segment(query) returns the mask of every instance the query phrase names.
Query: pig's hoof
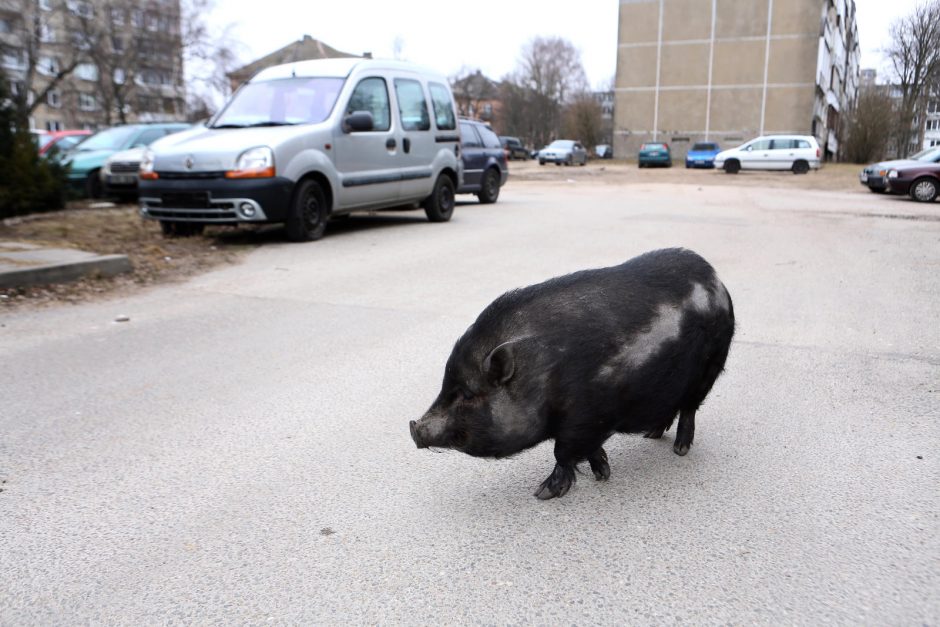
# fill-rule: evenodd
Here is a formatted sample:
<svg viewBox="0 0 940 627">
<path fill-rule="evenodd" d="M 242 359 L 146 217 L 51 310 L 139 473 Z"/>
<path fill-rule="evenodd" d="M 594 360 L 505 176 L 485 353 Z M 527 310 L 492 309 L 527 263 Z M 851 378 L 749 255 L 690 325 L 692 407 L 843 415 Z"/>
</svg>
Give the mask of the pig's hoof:
<svg viewBox="0 0 940 627">
<path fill-rule="evenodd" d="M 684 456 L 689 452 L 690 445 L 686 443 L 675 442 L 673 449 L 675 453 L 680 456 Z"/>
<path fill-rule="evenodd" d="M 542 483 L 534 494 L 539 500 L 547 500 L 552 498 L 564 496 L 576 480 L 573 468 L 559 465 L 556 464 L 555 468 L 546 480 Z"/>
<path fill-rule="evenodd" d="M 603 448 L 600 448 L 588 458 L 589 463 L 596 480 L 599 481 L 605 481 L 609 479 L 611 473 L 607 455 Z"/>
<path fill-rule="evenodd" d="M 663 435 L 665 428 L 659 428 L 659 429 L 647 432 L 643 437 L 650 439 L 660 439 Z"/>
</svg>

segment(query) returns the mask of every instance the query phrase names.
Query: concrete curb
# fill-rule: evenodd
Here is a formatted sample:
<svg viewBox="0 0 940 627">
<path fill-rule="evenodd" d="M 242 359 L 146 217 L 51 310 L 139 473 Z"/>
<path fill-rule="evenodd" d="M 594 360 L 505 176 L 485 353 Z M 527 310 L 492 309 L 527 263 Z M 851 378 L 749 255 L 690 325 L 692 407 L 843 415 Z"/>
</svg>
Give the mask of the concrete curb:
<svg viewBox="0 0 940 627">
<path fill-rule="evenodd" d="M 94 275 L 109 277 L 132 271 L 133 267 L 127 255 L 99 255 L 79 250 L 48 248 L 15 242 L 0 242 L 0 288 L 12 288 L 74 281 L 87 276 Z"/>
</svg>

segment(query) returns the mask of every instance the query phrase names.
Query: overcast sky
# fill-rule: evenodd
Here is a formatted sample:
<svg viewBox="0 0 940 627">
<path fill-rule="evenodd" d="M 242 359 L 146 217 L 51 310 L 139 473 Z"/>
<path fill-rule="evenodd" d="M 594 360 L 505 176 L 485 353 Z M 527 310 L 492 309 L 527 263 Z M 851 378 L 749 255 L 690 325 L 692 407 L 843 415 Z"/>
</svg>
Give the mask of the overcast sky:
<svg viewBox="0 0 940 627">
<path fill-rule="evenodd" d="M 232 34 L 240 47 L 235 51 L 246 63 L 274 51 L 307 34 L 341 51 L 359 54 L 368 50 L 376 57 L 395 57 L 396 41 L 400 43 L 400 57 L 452 75 L 464 69 L 480 69 L 491 78 L 499 80 L 516 68 L 522 46 L 535 36 L 561 36 L 578 48 L 591 85 L 597 88 L 610 83 L 615 73 L 619 0 L 478 0 L 458 6 L 437 0 L 367 0 L 298 2 L 290 0 L 218 0 L 212 20 L 215 25 L 233 24 Z M 897 16 L 907 13 L 924 0 L 856 0 L 863 67 L 874 67 L 882 73 L 883 66 L 880 51 L 886 44 L 889 24 Z"/>
</svg>

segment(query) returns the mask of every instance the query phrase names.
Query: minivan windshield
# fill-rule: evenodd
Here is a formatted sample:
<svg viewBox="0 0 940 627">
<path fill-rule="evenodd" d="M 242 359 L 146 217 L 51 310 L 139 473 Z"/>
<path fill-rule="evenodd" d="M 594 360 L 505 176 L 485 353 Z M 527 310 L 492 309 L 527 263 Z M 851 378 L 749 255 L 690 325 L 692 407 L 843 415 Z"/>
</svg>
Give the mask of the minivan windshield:
<svg viewBox="0 0 940 627">
<path fill-rule="evenodd" d="M 332 110 L 344 81 L 344 78 L 295 77 L 246 84 L 237 92 L 229 103 L 211 124 L 211 128 L 235 128 L 302 124 L 323 122 Z"/>
</svg>

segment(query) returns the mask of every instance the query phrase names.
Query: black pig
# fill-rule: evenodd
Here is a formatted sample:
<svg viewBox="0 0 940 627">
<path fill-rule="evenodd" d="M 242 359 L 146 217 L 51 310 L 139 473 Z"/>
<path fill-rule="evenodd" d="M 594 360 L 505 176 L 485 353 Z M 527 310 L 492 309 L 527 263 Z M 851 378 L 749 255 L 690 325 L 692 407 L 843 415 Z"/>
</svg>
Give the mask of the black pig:
<svg viewBox="0 0 940 627">
<path fill-rule="evenodd" d="M 731 297 L 711 266 L 696 253 L 679 248 L 648 252 L 617 266 L 577 272 L 503 294 L 485 309 L 455 345 L 446 364 L 441 392 L 421 420 L 410 422 L 411 435 L 418 448 L 437 447 L 457 449 L 473 456 L 505 458 L 553 437 L 556 467 L 534 494 L 541 500 L 565 495 L 574 481 L 576 464 L 587 459 L 597 480 L 608 480 L 611 471 L 602 444 L 614 433 L 644 433 L 647 438 L 660 438 L 680 416 L 673 451 L 684 456 L 693 442 L 695 414 L 724 367 L 735 327 Z"/>
</svg>

